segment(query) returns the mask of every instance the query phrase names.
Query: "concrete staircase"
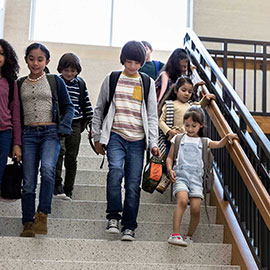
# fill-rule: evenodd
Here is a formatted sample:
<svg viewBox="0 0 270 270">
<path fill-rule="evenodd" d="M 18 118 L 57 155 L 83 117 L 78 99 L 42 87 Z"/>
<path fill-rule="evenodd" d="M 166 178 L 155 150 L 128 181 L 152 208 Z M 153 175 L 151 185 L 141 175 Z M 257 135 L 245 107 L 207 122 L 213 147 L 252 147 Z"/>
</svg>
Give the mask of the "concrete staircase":
<svg viewBox="0 0 270 270">
<path fill-rule="evenodd" d="M 121 242 L 118 236 L 105 235 L 105 211 L 106 207 L 105 196 L 106 169 L 102 170 L 98 169 L 102 159 L 93 153 L 87 141 L 87 135 L 83 134 L 74 193 L 72 201 L 53 200 L 52 213 L 48 220 L 48 236 L 37 235 L 34 239 L 18 237 L 22 229 L 21 220 L 21 207 L 20 200 L 9 204 L 0 202 L 0 269 L 18 269 L 22 270 L 43 269 L 65 269 L 69 270 L 80 269 L 139 270 L 146 269 L 165 270 L 191 270 L 226 270 L 241 269 L 237 266 L 230 266 L 231 254 L 232 250 L 230 245 L 223 244 L 223 226 L 215 224 L 216 208 L 208 207 L 211 225 L 209 225 L 202 205 L 200 224 L 194 237 L 195 243 L 191 244 L 186 248 L 168 245 L 167 239 L 171 232 L 172 215 L 174 206 L 171 202 L 169 189 L 164 195 L 156 192 L 152 194 L 141 192 L 141 202 L 138 219 L 139 224 L 136 234 L 137 241 L 131 242 Z M 183 218 L 182 233 L 187 231 L 189 219 L 189 211 L 187 210 Z"/>
</svg>

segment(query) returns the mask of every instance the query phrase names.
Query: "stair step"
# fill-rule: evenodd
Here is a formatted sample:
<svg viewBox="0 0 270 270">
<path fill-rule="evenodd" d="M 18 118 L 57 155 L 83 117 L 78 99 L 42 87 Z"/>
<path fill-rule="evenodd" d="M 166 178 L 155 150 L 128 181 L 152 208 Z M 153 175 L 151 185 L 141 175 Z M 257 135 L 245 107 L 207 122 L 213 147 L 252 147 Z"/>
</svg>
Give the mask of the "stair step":
<svg viewBox="0 0 270 270">
<path fill-rule="evenodd" d="M 104 220 L 106 213 L 106 202 L 84 201 L 66 201 L 54 199 L 52 205 L 52 214 L 49 216 L 52 218 L 60 218 L 83 219 L 89 219 Z M 161 204 L 141 203 L 139 210 L 138 221 L 141 222 L 145 221 L 148 222 L 165 222 L 172 221 L 173 210 L 175 206 L 171 204 Z M 15 201 L 17 202 L 7 204 L 7 203 L 0 202 L 0 216 L 8 216 L 12 217 L 14 216 L 21 217 L 21 204 L 20 200 Z M 209 214 L 211 224 L 214 224 L 216 219 L 216 208 L 208 205 L 207 209 Z M 208 221 L 203 204 L 201 207 L 201 211 L 200 224 L 208 224 Z M 189 205 L 184 214 L 182 223 L 188 223 L 190 218 L 189 209 Z"/>
<path fill-rule="evenodd" d="M 105 201 L 106 199 L 106 186 L 104 185 L 76 185 L 78 184 L 74 185 L 73 195 L 73 199 L 76 200 L 87 200 L 91 199 L 93 201 Z M 151 194 L 146 192 L 142 190 L 141 193 L 141 197 L 140 202 L 145 203 L 155 203 L 168 204 L 175 203 L 175 200 L 173 196 L 171 202 L 171 190 L 170 188 L 163 194 L 156 192 L 156 191 Z M 123 190 L 123 197 L 124 195 L 124 188 Z"/>
<path fill-rule="evenodd" d="M 96 170 L 100 169 L 100 166 L 102 162 L 102 157 L 100 156 L 90 156 L 92 157 L 86 156 L 81 156 L 81 155 L 77 157 L 77 161 L 78 161 L 77 165 L 77 169 L 79 170 L 81 169 Z M 108 165 L 107 158 L 105 158 L 103 168 L 102 170 L 108 170 Z"/>
<path fill-rule="evenodd" d="M 77 184 L 82 184 L 101 185 L 105 185 L 106 183 L 106 179 L 108 171 L 109 170 L 94 169 L 96 170 L 86 169 L 79 169 L 81 170 L 77 170 L 75 182 Z M 64 179 L 65 171 L 63 168 L 63 174 L 62 178 Z"/>
<path fill-rule="evenodd" d="M 109 235 L 105 233 L 106 221 L 104 220 L 89 220 L 85 219 L 77 220 L 70 219 L 48 218 L 48 237 L 66 238 L 85 239 L 96 239 L 119 240 L 120 236 L 118 235 Z M 151 223 L 141 222 L 136 231 L 136 240 L 143 241 L 167 241 L 168 238 L 172 231 L 172 223 Z M 214 224 L 210 225 L 200 223 L 194 236 L 194 241 L 197 243 L 223 243 L 223 226 Z M 22 230 L 21 218 L 17 217 L 0 217 L 0 227 L 1 229 L 0 236 L 18 236 Z M 181 229 L 183 235 L 187 234 L 188 224 L 182 224 Z"/>
<path fill-rule="evenodd" d="M 46 269 L 55 270 L 63 269 L 68 270 L 154 270 L 193 270 L 240 270 L 240 266 L 216 265 L 205 265 L 183 264 L 165 264 L 151 263 L 147 264 L 143 263 L 124 263 L 102 262 L 92 262 L 70 261 L 66 261 L 32 260 L 33 261 L 25 260 L 17 260 L 0 260 L 0 269 L 27 270 L 37 270 L 35 269 L 44 270 L 48 270 Z"/>
<path fill-rule="evenodd" d="M 81 143 L 80 146 L 79 151 L 79 155 L 86 156 L 100 156 L 102 155 L 97 155 L 92 149 L 89 143 Z"/>
<path fill-rule="evenodd" d="M 12 259 L 45 260 L 53 260 L 84 261 L 109 262 L 134 263 L 134 261 L 148 263 L 196 264 L 219 265 L 229 265 L 231 258 L 231 245 L 224 244 L 194 243 L 185 248 L 171 245 L 164 242 L 142 241 L 127 242 L 117 241 L 98 240 L 76 239 L 61 239 L 49 238 L 35 239 L 15 237 L 0 237 L 1 244 L 0 249 L 1 259 Z"/>
</svg>

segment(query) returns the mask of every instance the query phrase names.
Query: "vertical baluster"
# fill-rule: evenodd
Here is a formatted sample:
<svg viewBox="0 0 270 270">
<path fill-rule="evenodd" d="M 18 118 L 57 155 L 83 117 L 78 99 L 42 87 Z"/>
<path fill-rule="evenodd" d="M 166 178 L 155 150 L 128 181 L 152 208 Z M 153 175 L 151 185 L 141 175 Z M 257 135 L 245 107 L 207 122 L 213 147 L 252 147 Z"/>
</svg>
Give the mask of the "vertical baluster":
<svg viewBox="0 0 270 270">
<path fill-rule="evenodd" d="M 254 92 L 253 101 L 253 111 L 256 112 L 256 85 L 257 81 L 256 77 L 257 73 L 257 63 L 256 56 L 254 58 L 254 85 L 253 94 Z M 254 45 L 254 53 L 256 54 L 256 45 Z"/>
<path fill-rule="evenodd" d="M 233 87 L 235 90 L 236 86 L 236 56 L 234 56 L 233 59 Z"/>
<path fill-rule="evenodd" d="M 246 56 L 244 56 L 243 65 L 243 102 L 246 106 Z"/>
<path fill-rule="evenodd" d="M 263 86 L 262 93 L 262 111 L 264 115 L 266 112 L 266 104 L 267 92 L 266 94 L 267 86 L 267 58 L 266 60 L 267 48 L 265 44 L 263 46 L 263 59 L 262 72 L 263 76 L 262 81 L 262 88 Z"/>
</svg>

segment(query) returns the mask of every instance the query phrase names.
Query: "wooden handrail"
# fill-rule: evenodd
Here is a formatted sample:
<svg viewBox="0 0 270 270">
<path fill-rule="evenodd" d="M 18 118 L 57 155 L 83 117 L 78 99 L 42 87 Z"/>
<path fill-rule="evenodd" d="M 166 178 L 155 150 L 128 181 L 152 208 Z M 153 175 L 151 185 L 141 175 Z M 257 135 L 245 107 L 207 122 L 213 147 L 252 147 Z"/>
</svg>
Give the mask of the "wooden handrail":
<svg viewBox="0 0 270 270">
<path fill-rule="evenodd" d="M 238 140 L 235 139 L 233 145 L 226 144 L 226 147 L 231 157 L 249 192 L 252 198 L 268 228 L 270 231 L 270 196 L 266 190 L 260 179 L 246 155 L 240 144 Z M 225 136 L 227 133 L 232 132 L 230 127 L 221 112 L 215 101 L 211 100 L 208 106 L 205 108 L 209 116 L 221 138 Z M 210 93 L 204 85 L 202 91 L 203 95 Z"/>
</svg>

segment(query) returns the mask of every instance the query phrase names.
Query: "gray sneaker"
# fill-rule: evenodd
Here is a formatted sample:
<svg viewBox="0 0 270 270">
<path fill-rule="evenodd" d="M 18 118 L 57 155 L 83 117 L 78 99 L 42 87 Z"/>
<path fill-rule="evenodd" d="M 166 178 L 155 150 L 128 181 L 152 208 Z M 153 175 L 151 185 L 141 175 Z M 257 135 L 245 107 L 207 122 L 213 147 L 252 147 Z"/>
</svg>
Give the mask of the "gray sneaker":
<svg viewBox="0 0 270 270">
<path fill-rule="evenodd" d="M 119 226 L 119 221 L 115 219 L 112 219 L 108 220 L 107 226 L 105 232 L 109 234 L 118 234 L 120 233 Z"/>
<path fill-rule="evenodd" d="M 137 240 L 135 238 L 135 232 L 133 230 L 129 229 L 125 229 L 122 233 L 121 241 L 133 241 Z"/>
</svg>

